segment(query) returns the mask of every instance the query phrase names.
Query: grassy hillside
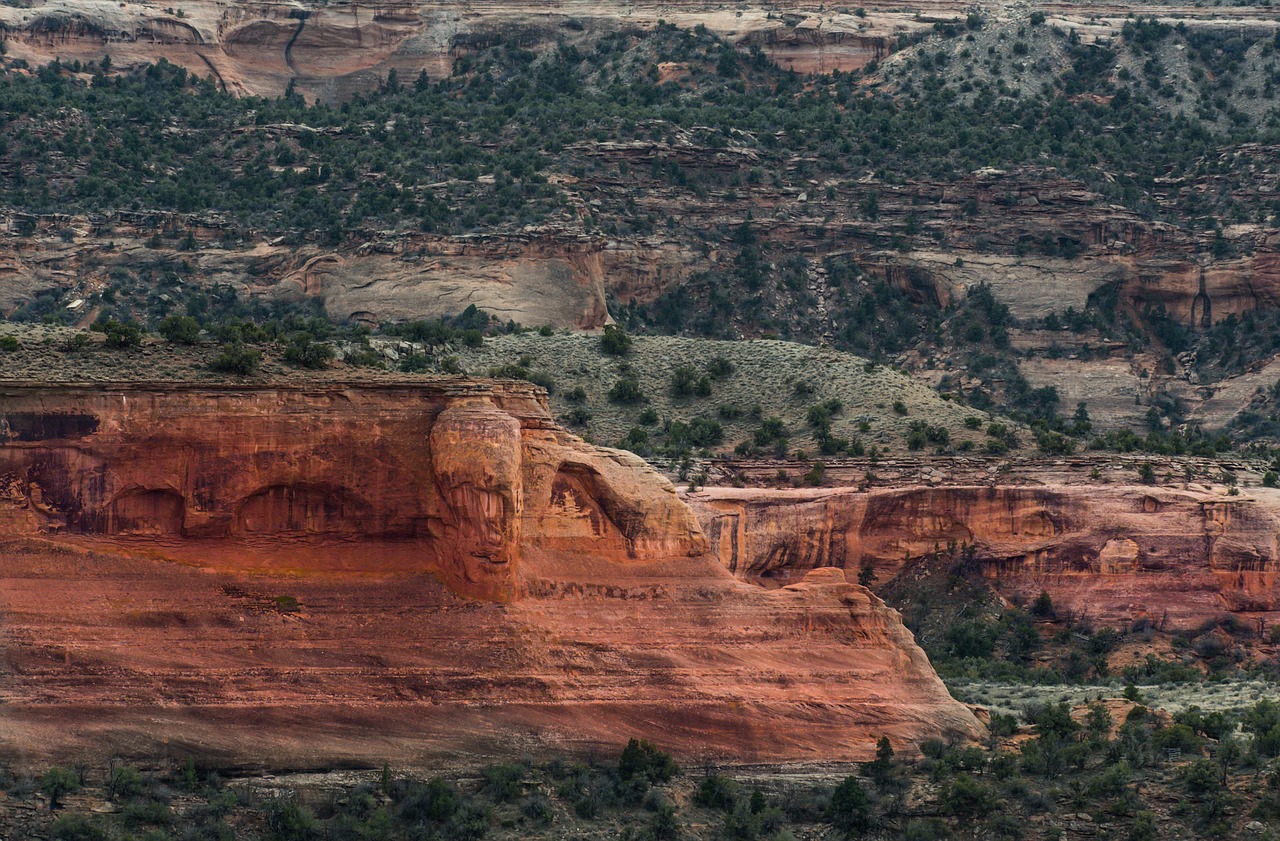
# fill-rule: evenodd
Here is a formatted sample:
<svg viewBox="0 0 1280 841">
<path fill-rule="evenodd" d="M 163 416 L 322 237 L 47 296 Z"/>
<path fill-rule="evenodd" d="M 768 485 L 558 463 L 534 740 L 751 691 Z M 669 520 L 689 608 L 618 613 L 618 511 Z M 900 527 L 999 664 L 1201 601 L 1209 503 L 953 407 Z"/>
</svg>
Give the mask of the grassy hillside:
<svg viewBox="0 0 1280 841">
<path fill-rule="evenodd" d="M 929 426 L 920 448 L 930 450 L 985 449 L 993 438 L 984 432 L 995 418 L 944 396 L 904 374 L 848 353 L 776 340 L 736 342 L 661 336 L 632 337 L 629 351 L 616 357 L 603 351 L 601 336 L 524 333 L 487 338 L 479 348 L 459 348 L 456 359 L 463 370 L 479 376 L 515 376 L 531 379 L 549 388 L 554 412 L 569 428 L 600 443 L 625 446 L 643 454 L 679 456 L 687 451 L 732 451 L 745 441 L 754 455 L 777 455 L 786 450 L 833 456 L 854 450 L 906 451 L 913 424 Z M 633 394 L 619 384 L 634 381 Z"/>
</svg>

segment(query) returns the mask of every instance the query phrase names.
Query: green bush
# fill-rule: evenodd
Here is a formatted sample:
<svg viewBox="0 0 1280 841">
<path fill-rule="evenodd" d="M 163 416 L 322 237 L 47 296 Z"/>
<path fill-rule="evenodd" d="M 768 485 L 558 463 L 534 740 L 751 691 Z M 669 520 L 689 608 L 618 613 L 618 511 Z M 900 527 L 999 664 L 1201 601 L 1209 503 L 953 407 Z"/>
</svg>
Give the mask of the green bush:
<svg viewBox="0 0 1280 841">
<path fill-rule="evenodd" d="M 14 352 L 20 349 L 20 345 L 19 340 L 14 336 L 6 335 L 0 337 L 0 351 L 7 352 Z"/>
<path fill-rule="evenodd" d="M 51 810 L 56 810 L 59 806 L 63 795 L 76 791 L 80 788 L 79 777 L 70 770 L 55 766 L 51 768 L 43 774 L 40 780 L 40 789 L 49 797 Z"/>
<path fill-rule="evenodd" d="M 624 782 L 640 776 L 652 783 L 669 781 L 677 774 L 679 769 L 670 754 L 662 751 L 647 741 L 631 738 L 622 752 L 619 762 L 618 771 L 620 779 Z"/>
<path fill-rule="evenodd" d="M 284 353 L 285 360 L 295 365 L 310 369 L 320 369 L 325 367 L 335 358 L 335 351 L 333 347 L 326 343 L 316 341 L 311 334 L 303 332 L 294 335 L 289 338 Z"/>
<path fill-rule="evenodd" d="M 481 791 L 495 801 L 500 803 L 513 802 L 523 793 L 523 780 L 527 770 L 524 766 L 517 764 L 501 764 L 487 766 L 481 769 L 482 784 Z"/>
<path fill-rule="evenodd" d="M 848 776 L 838 785 L 833 793 L 827 815 L 828 820 L 838 829 L 848 834 L 861 835 L 868 831 L 872 825 L 871 808 L 869 798 L 855 776 Z"/>
<path fill-rule="evenodd" d="M 440 778 L 433 778 L 425 784 L 415 783 L 397 784 L 393 786 L 393 799 L 398 800 L 400 817 L 408 824 L 427 823 L 440 824 L 449 821 L 461 807 L 461 797 L 453 786 Z"/>
<path fill-rule="evenodd" d="M 168 316 L 160 322 L 157 329 L 159 333 L 163 338 L 172 343 L 191 345 L 198 341 L 200 330 L 200 326 L 196 319 L 190 316 Z"/>
<path fill-rule="evenodd" d="M 214 371 L 245 376 L 255 373 L 259 368 L 262 358 L 258 351 L 241 343 L 235 343 L 222 349 L 209 363 L 209 368 Z"/>
<path fill-rule="evenodd" d="M 612 402 L 630 405 L 645 402 L 646 397 L 638 380 L 632 376 L 624 376 L 617 381 L 608 393 L 608 399 Z"/>
<path fill-rule="evenodd" d="M 60 816 L 55 820 L 50 828 L 50 841 L 104 841 L 108 835 L 96 824 L 79 814 L 72 813 Z"/>
<path fill-rule="evenodd" d="M 143 791 L 144 785 L 142 776 L 137 769 L 131 766 L 125 765 L 112 770 L 108 787 L 108 794 L 113 799 L 127 799 L 137 796 Z"/>
<path fill-rule="evenodd" d="M 736 368 L 733 362 L 723 356 L 716 356 L 708 363 L 707 372 L 711 377 L 717 380 L 722 380 L 727 378 L 735 372 Z"/>
<path fill-rule="evenodd" d="M 280 797 L 268 802 L 266 809 L 266 822 L 272 839 L 276 841 L 306 841 L 318 837 L 317 821 L 311 811 L 299 804 L 291 798 Z"/>
<path fill-rule="evenodd" d="M 992 813 L 999 805 L 999 798 L 995 790 L 990 786 L 977 780 L 965 771 L 955 775 L 948 785 L 944 787 L 941 797 L 941 805 L 947 813 L 957 817 L 968 818 L 982 818 Z"/>
<path fill-rule="evenodd" d="M 631 350 L 633 341 L 621 328 L 614 325 L 606 325 L 600 343 L 601 351 L 606 355 L 618 357 L 627 355 Z"/>
<path fill-rule="evenodd" d="M 716 773 L 709 775 L 703 779 L 694 795 L 694 802 L 701 806 L 722 810 L 727 812 L 732 811 L 737 801 L 738 789 L 736 781 L 725 775 Z"/>
<path fill-rule="evenodd" d="M 125 349 L 137 347 L 142 344 L 142 332 L 138 326 L 132 323 L 124 324 L 110 319 L 102 326 L 106 336 L 105 344 L 108 348 L 119 349 Z"/>
</svg>

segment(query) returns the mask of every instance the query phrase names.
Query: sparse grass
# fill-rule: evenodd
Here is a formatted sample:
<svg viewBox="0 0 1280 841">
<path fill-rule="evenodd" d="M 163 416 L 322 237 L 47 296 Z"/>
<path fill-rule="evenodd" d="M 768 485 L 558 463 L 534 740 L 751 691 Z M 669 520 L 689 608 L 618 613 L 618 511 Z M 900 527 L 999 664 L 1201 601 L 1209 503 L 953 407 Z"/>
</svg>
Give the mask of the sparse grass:
<svg viewBox="0 0 1280 841">
<path fill-rule="evenodd" d="M 578 419 L 589 413 L 590 419 L 571 428 L 603 444 L 616 445 L 636 426 L 648 425 L 644 413 L 657 413 L 657 435 L 667 420 L 690 421 L 698 417 L 714 419 L 724 427 L 723 441 L 714 449 L 729 452 L 770 417 L 781 418 L 792 450 L 818 456 L 809 415 L 811 407 L 835 398 L 842 408 L 831 420 L 831 436 L 848 440 L 856 436 L 866 445 L 877 445 L 882 452 L 905 451 L 909 421 L 921 421 L 950 430 L 951 448 L 968 439 L 981 446 L 983 435 L 966 427 L 965 417 L 982 416 L 984 425 L 990 416 L 955 401 L 944 401 L 934 390 L 901 373 L 844 352 L 775 340 L 735 342 L 678 337 L 636 336 L 626 359 L 604 355 L 595 336 L 566 334 L 549 336 L 529 333 L 487 338 L 482 347 L 460 349 L 458 356 L 464 370 L 482 375 L 524 359 L 529 370 L 550 376 L 556 385 L 550 401 L 555 415 L 565 423 L 576 408 Z M 710 376 L 711 394 L 676 395 L 671 382 L 677 370 Z M 610 389 L 627 375 L 635 378 L 647 400 L 627 404 L 609 400 Z M 896 414 L 891 407 L 901 401 L 909 414 Z"/>
<path fill-rule="evenodd" d="M 1118 678 L 1108 683 L 1071 685 L 1061 684 L 1043 686 L 957 679 L 945 680 L 949 689 L 959 701 L 989 708 L 994 713 L 1016 714 L 1028 705 L 1067 701 L 1075 705 L 1098 699 L 1121 697 L 1125 682 Z M 1137 685 L 1144 703 L 1154 709 L 1162 709 L 1174 714 L 1195 705 L 1207 712 L 1236 710 L 1253 706 L 1258 700 L 1275 697 L 1275 684 L 1255 679 L 1228 679 L 1219 681 Z"/>
</svg>

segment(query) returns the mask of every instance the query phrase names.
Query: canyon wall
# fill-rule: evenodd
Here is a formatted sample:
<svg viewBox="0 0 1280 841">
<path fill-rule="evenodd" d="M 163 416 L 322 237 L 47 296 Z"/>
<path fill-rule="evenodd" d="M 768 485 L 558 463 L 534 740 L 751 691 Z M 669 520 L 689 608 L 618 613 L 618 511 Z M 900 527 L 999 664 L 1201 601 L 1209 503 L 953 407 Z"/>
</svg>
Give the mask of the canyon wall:
<svg viewBox="0 0 1280 841">
<path fill-rule="evenodd" d="M 817 570 L 773 592 L 736 579 L 710 554 L 696 518 L 665 479 L 632 454 L 591 446 L 553 426 L 542 394 L 528 385 L 455 380 L 413 383 L 264 386 L 122 383 L 100 386 L 0 385 L 0 755 L 21 766 L 104 756 L 192 755 L 223 763 L 303 767 L 436 761 L 443 757 L 612 749 L 634 735 L 654 739 L 683 757 L 737 761 L 851 760 L 868 758 L 881 734 L 908 752 L 925 737 L 974 738 L 982 726 L 948 694 L 894 611 L 838 570 Z"/>
<path fill-rule="evenodd" d="M 905 487 L 862 491 L 851 488 L 796 490 L 707 488 L 688 497 L 700 518 L 713 552 L 732 573 L 745 579 L 785 582 L 814 568 L 833 567 L 853 571 L 869 564 L 881 583 L 905 571 L 925 555 L 968 545 L 975 548 L 978 566 L 1003 595 L 1025 604 L 1045 589 L 1059 608 L 1104 624 L 1123 625 L 1143 617 L 1163 622 L 1167 628 L 1188 628 L 1229 611 L 1273 621 L 1280 619 L 1280 592 L 1277 588 L 1277 537 L 1280 533 L 1280 493 L 1263 487 L 1235 497 L 1206 490 L 1099 485 Z"/>
<path fill-rule="evenodd" d="M 907 9 L 859 18 L 847 10 L 819 12 L 819 8 L 779 15 L 762 3 L 730 8 L 698 3 L 588 3 L 565 0 L 541 4 L 408 2 L 374 4 L 253 2 L 228 4 L 199 1 L 163 8 L 136 2 L 119 3 L 102 0 L 38 0 L 24 6 L 0 6 L 0 32 L 11 56 L 41 64 L 52 59 L 97 61 L 108 54 L 117 68 L 167 59 L 238 94 L 279 95 L 292 83 L 299 92 L 332 100 L 375 87 L 394 69 L 404 81 L 424 70 L 434 77 L 447 76 L 458 58 L 495 43 L 514 43 L 525 49 L 539 49 L 579 38 L 583 32 L 625 28 L 650 30 L 661 20 L 687 28 L 702 25 L 745 48 L 755 45 L 783 65 L 801 72 L 855 69 L 886 55 L 895 35 L 929 25 Z"/>
<path fill-rule="evenodd" d="M 327 386 L 323 388 L 253 388 L 123 384 L 101 388 L 9 386 L 0 391 L 0 465 L 7 490 L 3 517 L 13 535 L 57 534 L 123 540 L 174 539 L 196 545 L 227 540 L 268 546 L 328 539 L 405 541 L 415 545 L 420 568 L 440 574 L 463 595 L 502 601 L 515 596 L 523 547 L 540 545 L 547 520 L 579 542 L 598 539 L 624 558 L 697 555 L 705 546 L 695 521 L 667 482 L 638 459 L 584 444 L 555 428 L 536 389 L 519 383 L 489 385 L 461 380 L 433 386 Z"/>
<path fill-rule="evenodd" d="M 376 87 L 394 69 L 404 81 L 424 71 L 435 77 L 448 75 L 459 58 L 499 42 L 535 50 L 578 38 L 584 32 L 614 29 L 649 30 L 662 21 L 684 28 L 703 27 L 743 49 L 758 48 L 783 67 L 802 72 L 850 71 L 890 56 L 902 37 L 965 18 L 973 7 L 962 3 L 882 3 L 870 11 L 817 4 L 792 4 L 782 10 L 770 3 L 749 2 L 730 6 L 689 1 L 604 3 L 561 0 L 536 4 L 503 2 L 457 4 L 428 0 L 371 4 L 242 2 L 231 4 L 197 0 L 163 8 L 144 3 L 101 0 L 30 0 L 0 7 L 0 33 L 11 56 L 42 64 L 53 59 L 97 61 L 108 54 L 118 68 L 168 59 L 236 94 L 279 95 L 291 84 L 307 96 L 334 100 Z M 1175 15 L 1189 25 L 1273 27 L 1272 21 L 1250 8 L 1091 5 L 1081 9 L 1060 5 L 1050 11 L 1054 23 L 1075 29 L 1088 40 L 1112 36 L 1117 25 L 1106 16 Z M 994 17 L 1016 16 L 1020 10 L 984 10 Z"/>
</svg>

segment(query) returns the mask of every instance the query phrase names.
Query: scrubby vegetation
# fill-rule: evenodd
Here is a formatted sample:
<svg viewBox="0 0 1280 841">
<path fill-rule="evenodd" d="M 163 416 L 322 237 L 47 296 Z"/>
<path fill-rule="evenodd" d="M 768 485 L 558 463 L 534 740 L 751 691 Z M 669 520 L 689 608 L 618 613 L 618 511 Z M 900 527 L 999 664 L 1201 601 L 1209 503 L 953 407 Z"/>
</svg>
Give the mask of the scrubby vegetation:
<svg viewBox="0 0 1280 841">
<path fill-rule="evenodd" d="M 334 341 L 363 338 L 348 324 L 327 335 L 289 322 L 297 308 L 242 301 L 227 287 L 201 288 L 184 253 L 212 245 L 236 251 L 263 231 L 329 248 L 386 234 L 509 232 L 533 225 L 619 237 L 665 231 L 702 256 L 692 276 L 647 305 L 612 303 L 620 325 L 601 338 L 602 353 L 626 361 L 632 335 L 660 333 L 719 338 L 761 337 L 828 345 L 909 369 L 949 360 L 939 391 L 976 408 L 1007 413 L 1031 429 L 1022 439 L 942 440 L 937 426 L 906 432 L 895 446 L 993 453 L 1030 445 L 1056 457 L 1091 446 L 1162 453 L 1220 451 L 1222 440 L 1185 428 L 1186 407 L 1166 392 L 1148 397 L 1152 428 L 1135 437 L 1093 439 L 1086 407 L 1064 406 L 1054 388 L 1029 384 L 1010 335 L 1034 328 L 1070 331 L 1086 360 L 1102 342 L 1155 354 L 1168 372 L 1184 364 L 1209 380 L 1244 370 L 1276 350 L 1280 328 L 1266 313 L 1229 318 L 1208 330 L 1186 327 L 1159 308 L 1118 307 L 1114 285 L 1100 288 L 1084 307 L 1020 322 L 981 284 L 945 307 L 932 292 L 849 255 L 810 257 L 770 238 L 780 218 L 757 217 L 756 194 L 803 196 L 816 209 L 803 235 L 822 242 L 832 232 L 869 250 L 947 250 L 940 207 L 922 185 L 965 181 L 984 168 L 1021 168 L 1029 179 L 1067 177 L 1142 216 L 1213 233 L 1211 253 L 1226 258 L 1245 246 L 1223 233 L 1232 223 L 1270 223 L 1277 209 L 1264 183 L 1271 166 L 1261 151 L 1280 138 L 1275 99 L 1277 45 L 1261 31 L 1211 32 L 1130 19 L 1113 40 L 1093 43 L 1034 16 L 996 24 L 977 13 L 904 39 L 898 61 L 857 72 L 805 77 L 777 68 L 758 49 L 740 54 L 702 28 L 592 34 L 536 55 L 497 33 L 442 80 L 385 78 L 377 90 L 340 103 L 309 103 L 292 91 L 277 99 L 230 97 L 207 80 L 165 63 L 121 73 L 79 62 L 35 68 L 0 59 L 0 185 L 19 234 L 35 229 L 31 213 L 121 213 L 151 233 L 155 263 L 119 270 L 85 303 L 124 328 L 108 336 L 128 348 L 130 325 L 146 325 L 178 343 L 195 341 L 188 317 L 209 337 L 227 339 L 227 323 L 254 321 L 297 367 L 325 367 Z M 385 327 L 423 346 L 393 360 L 406 372 L 465 370 L 454 346 L 476 349 L 485 335 L 516 332 L 518 325 L 454 318 Z M 1074 259 L 1086 247 L 1077 234 L 1049 231 L 994 245 L 978 230 L 963 245 L 978 252 Z M 725 374 L 694 363 L 675 368 L 659 389 L 683 400 L 714 399 Z M 1276 394 L 1261 394 L 1230 430 L 1233 439 L 1280 438 Z M 77 319 L 55 292 L 44 292 L 10 316 L 22 321 Z M 811 447 L 828 456 L 855 454 L 869 443 L 816 424 Z M 506 360 L 477 372 L 524 378 L 555 391 L 556 374 Z M 608 439 L 644 440 L 657 452 L 683 451 L 637 422 Z M 573 185 L 608 175 L 624 187 L 595 192 L 585 213 Z M 636 393 L 621 375 L 617 404 L 642 407 L 658 390 Z M 567 418 L 582 430 L 601 420 L 598 408 L 578 405 Z M 1017 203 L 1013 193 L 989 196 L 989 213 Z M 602 149 L 604 141 L 641 149 L 634 158 Z M 670 61 L 688 71 L 664 79 L 657 66 Z M 983 210 L 975 197 L 957 211 L 970 218 Z M 195 236 L 185 217 L 221 234 Z M 343 357 L 381 362 L 361 346 Z M 773 452 L 790 431 L 755 448 Z"/>
<path fill-rule="evenodd" d="M 538 55 L 520 48 L 513 38 L 460 58 L 453 75 L 443 80 L 386 78 L 377 91 L 337 105 L 307 103 L 293 91 L 278 99 L 237 98 L 219 91 L 212 80 L 164 63 L 110 76 L 100 66 L 56 63 L 30 71 L 10 61 L 0 91 L 7 196 L 15 208 L 39 212 L 117 208 L 226 213 L 243 225 L 337 237 L 370 223 L 465 230 L 538 221 L 560 211 L 565 194 L 547 182 L 549 173 L 588 165 L 573 153 L 580 140 L 664 138 L 676 129 L 706 132 L 711 145 L 747 145 L 762 156 L 758 169 L 779 171 L 782 157 L 802 156 L 805 178 L 894 172 L 899 178 L 951 179 L 981 168 L 1040 163 L 1044 158 L 1116 201 L 1159 214 L 1151 195 L 1164 173 L 1217 165 L 1219 145 L 1274 139 L 1275 110 L 1251 114 L 1220 98 L 1233 74 L 1262 68 L 1267 85 L 1276 83 L 1271 38 L 1241 35 L 1222 40 L 1139 21 L 1126 24 L 1124 39 L 1110 45 L 1081 43 L 1068 32 L 1045 28 L 1037 39 L 1056 44 L 1067 60 L 1035 89 L 944 73 L 948 43 L 936 53 L 918 52 L 912 83 L 890 82 L 895 97 L 863 93 L 858 73 L 834 73 L 811 82 L 771 64 L 759 50 L 740 56 L 701 27 L 686 32 L 667 25 L 650 34 L 621 31 Z M 1163 89 L 1112 75 L 1117 59 L 1145 55 L 1159 39 L 1181 42 L 1199 73 L 1198 106 L 1171 113 L 1162 106 Z M 1254 214 L 1246 192 L 1222 191 L 1215 207 L 1189 197 L 1174 212 L 1181 216 Z M 673 159 L 654 161 L 653 177 L 693 191 L 717 176 Z M 748 231 L 737 235 L 743 249 L 738 271 L 750 289 L 765 272 Z M 687 78 L 659 82 L 657 62 L 684 62 L 691 68 Z M 869 217 L 877 211 L 871 190 L 856 201 Z M 606 211 L 601 225 L 624 225 L 623 216 Z"/>
<path fill-rule="evenodd" d="M 991 737 L 983 747 L 928 740 L 917 748 L 880 738 L 872 761 L 819 775 L 721 769 L 680 770 L 666 753 L 646 741 L 633 739 L 615 764 L 561 760 L 492 764 L 467 773 L 425 777 L 382 771 L 335 773 L 330 780 L 226 778 L 189 760 L 149 770 L 114 763 L 104 770 L 51 768 L 38 778 L 7 773 L 8 802 L 24 804 L 43 794 L 43 806 L 18 812 L 17 832 L 64 841 L 122 838 L 235 838 L 289 841 L 312 839 L 435 839 L 439 841 L 530 838 L 725 839 L 772 841 L 801 838 L 1061 838 L 1067 830 L 1136 840 L 1164 837 L 1236 837 L 1248 823 L 1257 837 L 1272 837 L 1280 815 L 1274 804 L 1280 788 L 1280 707 L 1266 700 L 1223 714 L 1191 709 L 1172 717 L 1134 702 L 1112 699 L 1085 704 L 1041 703 L 992 718 Z"/>
</svg>

